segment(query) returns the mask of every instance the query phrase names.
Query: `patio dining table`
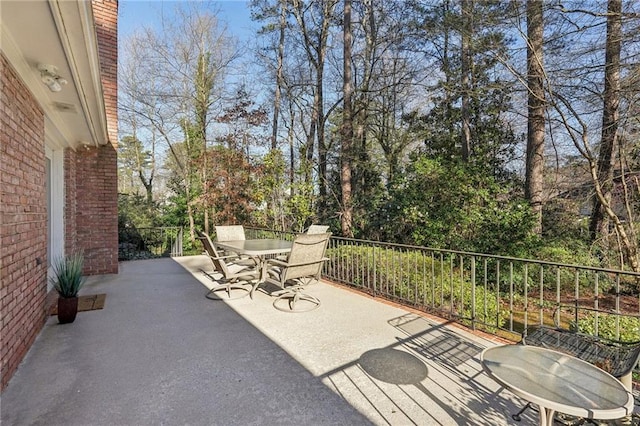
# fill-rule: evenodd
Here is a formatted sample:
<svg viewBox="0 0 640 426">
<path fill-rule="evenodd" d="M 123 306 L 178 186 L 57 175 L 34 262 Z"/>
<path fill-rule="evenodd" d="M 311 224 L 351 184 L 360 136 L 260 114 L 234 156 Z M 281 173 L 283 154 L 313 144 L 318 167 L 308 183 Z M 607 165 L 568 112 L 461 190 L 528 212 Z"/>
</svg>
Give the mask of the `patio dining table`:
<svg viewBox="0 0 640 426">
<path fill-rule="evenodd" d="M 632 413 L 634 402 L 633 396 L 618 379 L 601 369 L 576 357 L 545 348 L 523 345 L 502 345 L 485 349 L 481 355 L 481 363 L 486 373 L 497 382 L 515 394 L 539 406 L 539 426 L 553 426 L 555 411 L 575 416 L 592 419 L 615 419 L 624 417 Z"/>
<path fill-rule="evenodd" d="M 266 272 L 263 266 L 266 258 L 271 255 L 285 254 L 291 251 L 292 245 L 291 241 L 275 239 L 247 239 L 245 240 L 213 241 L 215 245 L 225 250 L 248 256 L 255 260 L 261 271 L 261 275 L 259 280 L 253 287 L 251 291 L 251 298 L 260 284 L 264 282 Z"/>
</svg>

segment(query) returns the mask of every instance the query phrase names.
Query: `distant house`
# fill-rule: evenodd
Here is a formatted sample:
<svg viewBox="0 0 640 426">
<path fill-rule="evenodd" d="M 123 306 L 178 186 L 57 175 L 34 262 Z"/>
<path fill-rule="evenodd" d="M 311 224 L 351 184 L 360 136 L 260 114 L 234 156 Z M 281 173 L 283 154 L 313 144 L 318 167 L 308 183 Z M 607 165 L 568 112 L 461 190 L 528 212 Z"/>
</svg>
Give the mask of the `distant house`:
<svg viewBox="0 0 640 426">
<path fill-rule="evenodd" d="M 117 208 L 117 0 L 70 1 L 66 0 L 1 0 L 0 5 L 0 136 L 0 257 L 1 385 L 3 390 L 47 320 L 47 297 L 51 290 L 47 278 L 53 258 L 82 250 L 85 254 L 87 275 L 118 273 Z"/>
</svg>

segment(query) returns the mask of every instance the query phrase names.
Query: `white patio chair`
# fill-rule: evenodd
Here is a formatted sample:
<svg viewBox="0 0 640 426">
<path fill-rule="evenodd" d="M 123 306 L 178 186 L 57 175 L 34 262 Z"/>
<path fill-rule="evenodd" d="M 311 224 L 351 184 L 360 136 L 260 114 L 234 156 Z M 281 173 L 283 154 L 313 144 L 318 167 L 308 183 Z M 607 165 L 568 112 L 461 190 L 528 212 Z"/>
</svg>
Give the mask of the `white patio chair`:
<svg viewBox="0 0 640 426">
<path fill-rule="evenodd" d="M 306 233 L 309 234 L 320 234 L 328 232 L 329 226 L 321 225 L 316 225 L 312 224 L 307 228 Z"/>
<path fill-rule="evenodd" d="M 213 300 L 236 299 L 243 297 L 250 293 L 254 285 L 257 285 L 261 275 L 261 271 L 256 262 L 251 259 L 238 259 L 236 255 L 228 256 L 221 255 L 216 249 L 209 235 L 203 232 L 198 232 L 199 237 L 214 267 L 214 273 L 220 274 L 221 278 L 217 279 L 213 275 L 205 272 L 209 279 L 217 283 L 207 293 L 206 297 Z M 220 292 L 225 292 L 227 296 L 222 298 Z M 234 296 L 239 292 L 240 296 Z"/>
<path fill-rule="evenodd" d="M 245 240 L 245 234 L 243 225 L 223 225 L 219 226 L 215 226 L 216 240 L 221 241 L 226 241 Z"/>
<path fill-rule="evenodd" d="M 215 226 L 216 238 L 217 241 L 230 241 L 245 240 L 245 233 L 243 225 L 218 225 L 220 226 Z M 234 255 L 239 258 L 246 259 L 248 257 L 241 257 L 236 253 L 228 251 L 220 250 L 224 256 L 230 256 Z"/>
<path fill-rule="evenodd" d="M 331 234 L 326 232 L 321 234 L 298 234 L 293 241 L 292 248 L 286 260 L 274 259 L 265 260 L 265 270 L 263 277 L 265 281 L 279 286 L 283 289 L 275 292 L 271 295 L 277 297 L 272 304 L 276 309 L 287 312 L 305 312 L 318 308 L 321 303 L 319 299 L 303 292 L 305 287 L 310 282 L 319 280 L 323 264 L 328 259 L 325 255 L 327 245 Z"/>
</svg>

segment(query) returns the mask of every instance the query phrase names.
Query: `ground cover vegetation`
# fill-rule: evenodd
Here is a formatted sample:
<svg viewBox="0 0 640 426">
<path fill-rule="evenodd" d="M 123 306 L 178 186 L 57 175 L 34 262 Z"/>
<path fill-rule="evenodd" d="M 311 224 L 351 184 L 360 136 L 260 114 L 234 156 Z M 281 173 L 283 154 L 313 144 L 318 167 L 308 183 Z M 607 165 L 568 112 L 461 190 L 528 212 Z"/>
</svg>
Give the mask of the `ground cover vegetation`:
<svg viewBox="0 0 640 426">
<path fill-rule="evenodd" d="M 184 2 L 155 28 L 141 28 L 121 43 L 119 74 L 120 145 L 119 157 L 120 227 L 184 226 L 186 247 L 198 248 L 195 229 L 210 231 L 215 224 L 237 223 L 298 232 L 311 223 L 330 224 L 335 235 L 448 249 L 639 271 L 637 226 L 640 209 L 640 145 L 638 140 L 640 77 L 638 68 L 640 3 L 618 0 L 592 2 L 572 1 L 454 0 L 373 2 L 368 0 L 251 0 L 250 5 L 255 31 L 244 44 L 220 21 L 214 3 Z"/>
</svg>

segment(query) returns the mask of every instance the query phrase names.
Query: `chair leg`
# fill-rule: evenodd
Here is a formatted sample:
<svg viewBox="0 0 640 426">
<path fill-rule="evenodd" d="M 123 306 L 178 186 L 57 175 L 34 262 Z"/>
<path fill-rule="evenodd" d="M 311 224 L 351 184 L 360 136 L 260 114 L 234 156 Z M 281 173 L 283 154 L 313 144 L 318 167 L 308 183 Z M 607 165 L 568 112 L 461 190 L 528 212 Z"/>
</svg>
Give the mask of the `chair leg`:
<svg viewBox="0 0 640 426">
<path fill-rule="evenodd" d="M 521 410 L 511 416 L 514 421 L 520 422 L 522 413 L 532 406 L 530 402 L 528 402 Z"/>
<path fill-rule="evenodd" d="M 304 293 L 297 289 L 286 289 L 275 292 L 271 295 L 277 296 L 273 303 L 273 306 L 280 311 L 292 313 L 308 312 L 317 309 L 321 303 L 319 299 L 313 296 Z M 285 306 L 282 305 L 286 302 Z"/>
<path fill-rule="evenodd" d="M 239 299 L 245 297 L 251 293 L 251 289 L 244 286 L 245 283 L 227 283 L 212 287 L 206 295 L 206 298 L 213 300 L 232 300 Z M 226 293 L 226 297 L 219 294 L 222 292 Z M 233 292 L 234 289 L 237 292 Z"/>
<path fill-rule="evenodd" d="M 257 289 L 262 282 L 262 280 L 260 279 L 253 284 L 249 294 L 250 294 L 250 298 L 252 299 L 254 298 L 254 294 Z"/>
</svg>

